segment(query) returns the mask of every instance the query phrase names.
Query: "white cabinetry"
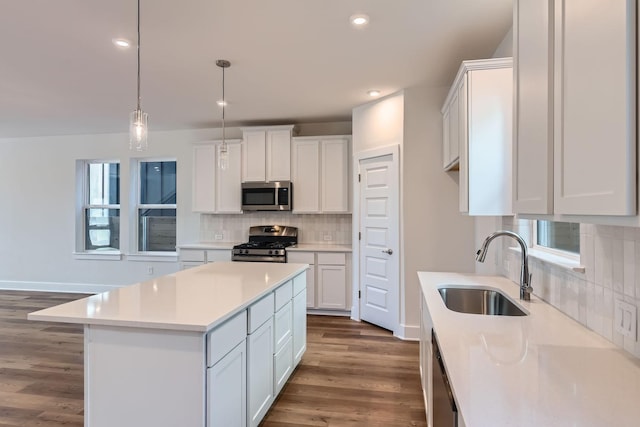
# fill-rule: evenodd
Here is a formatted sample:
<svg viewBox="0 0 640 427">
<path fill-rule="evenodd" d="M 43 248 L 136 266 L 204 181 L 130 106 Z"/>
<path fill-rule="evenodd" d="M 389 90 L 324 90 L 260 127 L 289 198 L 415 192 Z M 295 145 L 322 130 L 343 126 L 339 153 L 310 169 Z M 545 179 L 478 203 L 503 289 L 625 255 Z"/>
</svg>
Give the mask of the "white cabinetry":
<svg viewBox="0 0 640 427">
<path fill-rule="evenodd" d="M 442 110 L 448 116 L 443 116 L 443 125 L 447 124 L 449 130 L 444 132 L 443 146 L 445 162 L 450 162 L 445 168 L 452 168 L 456 160 L 451 158 L 455 153 L 456 138 L 459 154 L 460 211 L 473 215 L 512 215 L 511 201 L 512 101 L 512 58 L 498 58 L 485 60 L 463 61 Z"/>
<path fill-rule="evenodd" d="M 307 309 L 306 293 L 307 287 L 305 277 L 304 275 L 300 275 L 293 279 L 293 292 L 294 296 L 292 301 L 293 307 L 293 335 L 292 339 L 293 349 L 293 363 L 295 367 L 301 360 L 302 356 L 306 350 L 306 331 L 307 319 L 306 321 Z"/>
<path fill-rule="evenodd" d="M 308 264 L 309 268 L 306 273 L 306 306 L 309 308 L 315 308 L 315 252 L 309 252 L 287 251 L 287 261 L 291 263 L 297 263 Z"/>
<path fill-rule="evenodd" d="M 218 154 L 220 142 L 216 142 L 196 145 L 193 150 L 193 164 L 192 207 L 193 212 L 214 213 L 241 213 L 241 141 L 227 141 L 228 151 L 228 167 L 224 170 L 218 167 Z"/>
<path fill-rule="evenodd" d="M 232 251 L 233 250 L 225 248 L 217 249 L 187 249 L 179 248 L 179 261 L 181 270 L 182 270 L 194 267 L 207 263 L 221 261 L 231 261 Z"/>
<path fill-rule="evenodd" d="M 347 300 L 350 293 L 347 288 L 346 265 L 346 257 L 344 253 L 317 253 L 317 308 L 345 310 L 348 308 Z"/>
<path fill-rule="evenodd" d="M 637 2 L 630 0 L 611 1 L 601 0 L 566 0 L 550 1 L 518 0 L 515 4 L 516 96 L 516 128 L 517 141 L 514 153 L 514 208 L 517 213 L 622 216 L 636 214 L 636 118 L 636 28 Z"/>
<path fill-rule="evenodd" d="M 444 106 L 442 110 L 443 120 L 443 166 L 445 171 L 459 169 L 460 124 L 459 115 L 460 104 L 458 95 L 462 88 L 462 84 L 457 91 L 453 92 L 448 102 Z"/>
<path fill-rule="evenodd" d="M 293 138 L 292 161 L 292 180 L 294 184 L 295 200 L 293 207 L 293 213 L 347 213 L 351 210 L 349 205 L 350 197 L 351 175 L 350 136 L 324 136 L 322 137 L 303 137 Z"/>
<path fill-rule="evenodd" d="M 274 338 L 274 322 L 273 318 L 274 304 L 274 296 L 271 294 L 250 306 L 248 310 L 247 362 L 248 405 L 248 426 L 253 427 L 258 425 L 274 401 L 273 370 Z"/>
<path fill-rule="evenodd" d="M 283 126 L 243 128 L 242 177 L 242 182 L 261 181 L 289 181 L 291 177 L 291 139 L 294 126 Z"/>
</svg>

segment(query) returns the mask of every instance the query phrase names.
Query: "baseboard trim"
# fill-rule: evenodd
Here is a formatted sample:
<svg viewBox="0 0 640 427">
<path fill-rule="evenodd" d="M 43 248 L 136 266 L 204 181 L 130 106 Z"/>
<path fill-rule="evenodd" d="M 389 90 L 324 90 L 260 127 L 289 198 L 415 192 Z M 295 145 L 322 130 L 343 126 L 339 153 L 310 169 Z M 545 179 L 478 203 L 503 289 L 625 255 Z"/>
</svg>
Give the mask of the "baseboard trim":
<svg viewBox="0 0 640 427">
<path fill-rule="evenodd" d="M 394 331 L 394 336 L 403 340 L 412 341 L 419 341 L 420 337 L 420 327 L 411 325 L 400 324 L 397 331 Z"/>
<path fill-rule="evenodd" d="M 307 314 L 311 315 L 315 315 L 336 316 L 349 317 L 351 313 L 348 311 L 343 311 L 335 310 L 337 311 L 330 310 L 316 309 L 312 309 L 308 308 L 307 310 Z"/>
<path fill-rule="evenodd" d="M 105 292 L 118 288 L 119 287 L 114 285 L 94 284 L 73 283 L 51 282 L 14 281 L 0 280 L 0 290 L 38 291 L 43 292 L 83 293 L 94 294 Z"/>
</svg>

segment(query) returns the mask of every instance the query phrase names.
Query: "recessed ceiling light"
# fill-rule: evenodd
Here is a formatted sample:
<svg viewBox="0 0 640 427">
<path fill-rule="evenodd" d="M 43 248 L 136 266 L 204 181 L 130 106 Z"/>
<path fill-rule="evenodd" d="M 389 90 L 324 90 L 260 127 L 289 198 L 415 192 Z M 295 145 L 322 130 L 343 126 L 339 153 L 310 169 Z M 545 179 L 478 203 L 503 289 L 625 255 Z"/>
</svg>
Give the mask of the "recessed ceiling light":
<svg viewBox="0 0 640 427">
<path fill-rule="evenodd" d="M 371 90 L 367 91 L 367 94 L 371 97 L 375 97 L 379 96 L 381 92 L 378 90 L 372 89 L 374 90 Z"/>
<path fill-rule="evenodd" d="M 351 24 L 358 28 L 360 28 L 366 26 L 369 22 L 369 17 L 368 15 L 360 14 L 355 14 L 350 17 L 350 20 Z"/>
<path fill-rule="evenodd" d="M 121 48 L 126 48 L 130 47 L 130 43 L 128 40 L 124 39 L 112 39 L 113 44 Z"/>
<path fill-rule="evenodd" d="M 217 103 L 217 105 L 221 107 L 226 106 L 228 106 L 228 102 L 226 101 L 218 100 Z"/>
</svg>

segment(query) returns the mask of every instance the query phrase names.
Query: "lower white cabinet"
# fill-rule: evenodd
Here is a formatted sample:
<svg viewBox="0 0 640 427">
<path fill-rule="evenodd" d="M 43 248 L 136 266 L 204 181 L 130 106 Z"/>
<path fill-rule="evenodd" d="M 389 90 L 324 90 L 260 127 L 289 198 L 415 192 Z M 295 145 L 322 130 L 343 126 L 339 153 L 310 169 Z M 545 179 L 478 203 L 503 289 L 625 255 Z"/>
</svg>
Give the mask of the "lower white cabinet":
<svg viewBox="0 0 640 427">
<path fill-rule="evenodd" d="M 274 336 L 273 329 L 274 327 L 273 318 L 269 318 L 265 323 L 252 333 L 247 336 L 247 374 L 248 396 L 248 426 L 255 427 L 259 424 L 273 402 L 274 398 L 274 386 L 273 363 L 274 346 L 273 344 Z"/>
<path fill-rule="evenodd" d="M 212 367 L 207 369 L 207 382 L 208 386 L 207 401 L 207 427 L 225 427 L 232 426 L 245 427 L 247 422 L 246 401 L 246 359 L 247 353 L 246 340 L 242 340 L 235 348 L 220 360 Z"/>
<path fill-rule="evenodd" d="M 349 276 L 349 254 L 345 252 L 317 252 L 291 251 L 287 253 L 289 263 L 305 263 L 311 265 L 306 275 L 307 285 L 306 296 L 307 308 L 321 310 L 336 310 L 347 311 L 350 307 L 351 282 Z"/>
<path fill-rule="evenodd" d="M 201 265 L 207 263 L 219 261 L 231 261 L 232 253 L 232 249 L 210 249 L 206 250 L 202 249 L 185 249 L 179 248 L 179 257 L 180 269 L 183 270 Z"/>
<path fill-rule="evenodd" d="M 293 326 L 294 324 L 293 333 L 293 352 L 294 366 L 299 363 L 306 349 L 307 312 L 306 285 L 298 294 L 293 297 Z"/>
<path fill-rule="evenodd" d="M 288 338 L 285 342 L 280 350 L 274 354 L 273 358 L 274 362 L 274 391 L 276 396 L 281 391 L 293 370 L 293 355 L 292 338 L 290 334 Z"/>
</svg>

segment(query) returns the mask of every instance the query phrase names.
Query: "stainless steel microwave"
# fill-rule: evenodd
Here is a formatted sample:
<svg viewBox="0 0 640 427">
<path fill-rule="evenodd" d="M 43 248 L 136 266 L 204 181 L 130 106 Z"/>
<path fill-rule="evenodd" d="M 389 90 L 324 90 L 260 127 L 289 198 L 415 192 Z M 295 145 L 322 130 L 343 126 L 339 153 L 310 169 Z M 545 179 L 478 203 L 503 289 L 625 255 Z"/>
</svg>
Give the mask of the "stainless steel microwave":
<svg viewBox="0 0 640 427">
<path fill-rule="evenodd" d="M 289 181 L 274 181 L 272 182 L 248 182 L 242 183 L 242 210 L 247 211 L 290 211 L 292 208 L 292 183 Z"/>
</svg>

